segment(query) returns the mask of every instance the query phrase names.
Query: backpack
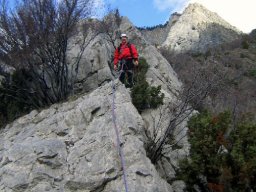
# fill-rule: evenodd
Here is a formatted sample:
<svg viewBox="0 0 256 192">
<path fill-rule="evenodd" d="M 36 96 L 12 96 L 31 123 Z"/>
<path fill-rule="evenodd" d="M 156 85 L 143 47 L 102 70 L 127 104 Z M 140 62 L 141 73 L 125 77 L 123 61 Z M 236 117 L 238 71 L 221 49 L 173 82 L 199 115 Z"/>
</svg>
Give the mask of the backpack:
<svg viewBox="0 0 256 192">
<path fill-rule="evenodd" d="M 127 45 L 130 51 L 130 53 L 133 59 L 133 54 L 131 49 L 131 45 L 128 41 Z M 120 44 L 118 48 L 118 53 L 120 54 L 121 45 L 123 44 Z"/>
</svg>

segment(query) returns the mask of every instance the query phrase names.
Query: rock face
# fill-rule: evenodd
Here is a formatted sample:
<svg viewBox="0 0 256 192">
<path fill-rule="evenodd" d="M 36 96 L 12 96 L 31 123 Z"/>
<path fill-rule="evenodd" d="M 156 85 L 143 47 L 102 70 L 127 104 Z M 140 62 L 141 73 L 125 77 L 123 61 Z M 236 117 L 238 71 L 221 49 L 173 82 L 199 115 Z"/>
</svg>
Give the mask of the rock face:
<svg viewBox="0 0 256 192">
<path fill-rule="evenodd" d="M 13 191 L 104 191 L 123 191 L 122 175 L 119 158 L 117 152 L 114 129 L 112 119 L 112 84 L 108 83 L 89 94 L 85 95 L 74 101 L 53 106 L 46 110 L 40 112 L 34 111 L 27 115 L 17 120 L 5 128 L 0 135 L 0 173 L 1 177 L 0 184 L 0 190 L 4 192 Z M 115 110 L 117 117 L 117 121 L 126 162 L 128 183 L 129 191 L 134 192 L 142 191 L 163 192 L 169 192 L 173 189 L 167 182 L 160 178 L 159 174 L 146 156 L 144 145 L 146 138 L 144 132 L 144 122 L 132 104 L 128 91 L 121 85 L 116 88 Z"/>
<path fill-rule="evenodd" d="M 81 59 L 78 76 L 80 88 L 88 93 L 75 100 L 66 103 L 53 105 L 48 109 L 40 111 L 33 111 L 27 115 L 18 119 L 0 132 L 0 191 L 6 192 L 13 191 L 31 192 L 50 191 L 60 191 L 71 192 L 76 191 L 91 192 L 103 191 L 107 192 L 124 191 L 120 159 L 117 150 L 116 136 L 113 126 L 112 108 L 113 96 L 112 82 L 107 82 L 113 78 L 108 63 L 112 63 L 111 55 L 115 49 L 100 35 L 90 42 Z M 179 192 L 184 190 L 184 182 L 175 180 L 175 167 L 179 153 L 187 152 L 188 148 L 185 137 L 181 143 L 183 147 L 180 151 L 174 151 L 168 154 L 172 157 L 173 163 L 168 160 L 172 158 L 165 159 L 166 173 L 164 177 L 174 181 L 173 186 L 167 183 L 161 172 L 165 167 L 158 168 L 153 165 L 146 154 L 145 147 L 148 143 L 149 137 L 145 135 L 154 131 L 154 123 L 151 116 L 160 117 L 163 110 L 167 112 L 169 104 L 178 101 L 176 96 L 182 85 L 170 65 L 157 50 L 154 46 L 152 46 L 130 22 L 127 18 L 123 18 L 118 31 L 127 33 L 130 41 L 136 45 L 141 56 L 145 58 L 150 66 L 147 76 L 147 81 L 152 85 L 162 85 L 162 91 L 165 95 L 164 104 L 161 109 L 149 110 L 140 115 L 131 102 L 129 92 L 118 80 L 114 80 L 117 85 L 115 96 L 115 111 L 121 139 L 121 144 L 126 162 L 126 169 L 129 192 Z M 159 128 L 164 131 L 170 118 L 170 113 L 167 113 Z M 75 46 L 70 50 L 70 55 L 76 51 L 77 47 Z"/>
<path fill-rule="evenodd" d="M 164 47 L 168 49 L 173 53 L 190 52 L 204 52 L 208 49 L 219 45 L 223 43 L 227 43 L 232 41 L 240 36 L 242 32 L 232 26 L 215 13 L 211 12 L 201 5 L 197 3 L 192 3 L 186 8 L 182 14 L 176 13 L 172 14 L 167 25 L 156 27 L 152 29 L 145 29 L 141 30 L 142 35 L 144 36 L 146 40 L 157 47 Z"/>
<path fill-rule="evenodd" d="M 215 13 L 208 10 L 198 3 L 194 3 L 189 5 L 182 14 L 177 21 L 171 28 L 169 32 L 165 41 L 162 46 L 167 47 L 171 51 L 179 53 L 180 52 L 192 51 L 195 52 L 204 52 L 208 48 L 213 47 L 219 45 L 223 43 L 230 42 L 237 39 L 240 35 L 242 33 L 225 21 Z"/>
<path fill-rule="evenodd" d="M 166 40 L 167 36 L 170 31 L 171 28 L 176 22 L 180 16 L 181 15 L 177 13 L 173 13 L 175 14 L 172 14 L 169 20 L 166 24 L 162 26 L 158 26 L 147 29 L 140 29 L 140 31 L 145 38 L 149 42 L 157 47 L 161 46 L 164 42 Z"/>
<path fill-rule="evenodd" d="M 113 125 L 113 90 L 111 81 L 114 77 L 110 69 L 114 48 L 105 35 L 101 34 L 94 38 L 88 37 L 88 45 L 81 57 L 81 62 L 78 68 L 76 90 L 86 92 L 83 96 L 65 103 L 53 105 L 48 109 L 40 111 L 33 111 L 29 114 L 18 119 L 1 130 L 0 135 L 0 191 L 7 192 L 11 191 L 24 192 L 42 192 L 46 191 L 57 192 L 100 192 L 111 192 L 124 191 L 121 163 L 117 149 L 116 136 Z M 201 51 L 210 45 L 215 45 L 236 38 L 239 32 L 224 21 L 198 4 L 194 4 L 189 6 L 181 16 L 175 14 L 168 23 L 170 29 L 157 36 L 158 29 L 147 34 L 136 29 L 127 18 L 123 17 L 116 31 L 127 34 L 130 42 L 136 45 L 140 56 L 144 57 L 149 65 L 149 69 L 146 77 L 149 84 L 155 86 L 161 85 L 161 90 L 165 95 L 164 104 L 157 109 L 150 109 L 139 114 L 133 105 L 128 90 L 116 79 L 114 110 L 116 114 L 119 133 L 126 163 L 126 170 L 129 192 L 184 192 L 185 184 L 181 181 L 176 181 L 176 170 L 180 158 L 188 155 L 189 145 L 186 136 L 186 120 L 173 128 L 174 143 L 178 142 L 178 148 L 172 149 L 171 145 L 167 146 L 168 150 L 165 156 L 157 166 L 153 165 L 147 156 L 145 148 L 153 138 L 159 138 L 166 130 L 174 115 L 172 106 L 179 103 L 178 95 L 182 85 L 176 74 L 154 45 L 162 43 L 171 50 L 178 52 L 189 50 Z M 70 41 L 69 59 L 74 59 L 80 47 Z M 117 39 L 115 46 L 119 44 Z"/>
<path fill-rule="evenodd" d="M 110 43 L 106 40 L 102 34 L 95 37 L 90 33 L 85 40 L 88 44 L 85 49 L 81 57 L 80 64 L 78 67 L 77 80 L 76 78 L 75 88 L 76 92 L 89 92 L 97 88 L 101 85 L 112 80 L 112 75 L 108 63 L 111 62 L 111 57 L 113 48 L 111 47 Z M 80 47 L 73 42 L 83 38 L 83 36 L 79 35 L 74 40 L 69 43 L 70 45 L 69 58 L 72 64 L 72 59 L 76 59 L 77 54 L 80 50 Z"/>
<path fill-rule="evenodd" d="M 141 29 L 140 31 L 143 35 L 151 44 L 156 46 L 157 47 L 161 45 L 165 40 L 170 29 L 169 24 L 166 25 L 162 27 L 157 27 L 153 29 Z"/>
</svg>

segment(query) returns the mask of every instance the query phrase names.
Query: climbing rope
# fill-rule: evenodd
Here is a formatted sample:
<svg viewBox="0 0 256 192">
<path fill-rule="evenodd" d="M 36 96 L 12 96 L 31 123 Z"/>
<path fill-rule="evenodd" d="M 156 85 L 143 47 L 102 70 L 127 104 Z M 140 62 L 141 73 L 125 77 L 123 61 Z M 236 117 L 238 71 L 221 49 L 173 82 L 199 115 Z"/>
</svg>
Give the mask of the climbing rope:
<svg viewBox="0 0 256 192">
<path fill-rule="evenodd" d="M 120 157 L 121 163 L 123 174 L 123 180 L 125 188 L 125 192 L 128 192 L 127 177 L 126 172 L 126 168 L 124 154 L 121 145 L 120 137 L 118 129 L 116 120 L 115 105 L 115 93 L 116 91 L 115 80 L 113 77 L 112 82 L 112 119 L 116 135 L 117 149 Z M 119 79 L 119 78 L 123 71 L 123 65 L 121 65 L 121 69 L 117 79 Z"/>
</svg>

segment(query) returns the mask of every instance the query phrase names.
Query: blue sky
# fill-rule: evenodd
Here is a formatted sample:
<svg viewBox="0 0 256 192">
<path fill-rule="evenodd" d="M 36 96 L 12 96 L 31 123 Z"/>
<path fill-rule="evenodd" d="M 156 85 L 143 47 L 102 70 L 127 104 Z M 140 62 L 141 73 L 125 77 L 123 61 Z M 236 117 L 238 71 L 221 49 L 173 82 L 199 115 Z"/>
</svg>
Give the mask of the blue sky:
<svg viewBox="0 0 256 192">
<path fill-rule="evenodd" d="M 256 5 L 256 0 L 94 0 L 97 8 L 101 8 L 110 5 L 112 9 L 118 8 L 122 16 L 127 16 L 134 25 L 139 27 L 150 26 L 148 27 L 163 24 L 168 21 L 172 13 L 177 12 L 181 13 L 189 3 L 197 2 L 203 5 L 211 11 L 215 12 L 232 25 L 236 27 L 246 33 L 251 32 L 252 29 L 256 29 L 256 13 L 255 9 Z M 12 3 L 16 0 L 6 0 L 10 3 Z"/>
<path fill-rule="evenodd" d="M 211 11 L 215 12 L 232 25 L 236 27 L 240 30 L 247 33 L 256 28 L 256 13 L 255 9 L 256 5 L 256 0 L 95 0 L 104 4 L 111 4 L 111 8 L 119 8 L 121 15 L 126 16 L 130 19 L 133 24 L 140 27 L 145 26 L 154 26 L 160 24 L 164 24 L 169 18 L 172 13 L 177 12 L 181 13 L 189 3 L 197 2 L 203 5 Z"/>
<path fill-rule="evenodd" d="M 118 8 L 120 12 L 120 14 L 124 16 L 128 16 L 132 23 L 137 26 L 141 27 L 146 26 L 154 26 L 160 24 L 164 24 L 168 19 L 169 21 L 170 14 L 174 12 L 175 8 L 176 7 L 170 7 L 170 5 L 167 9 L 161 10 L 157 7 L 155 2 L 152 0 L 112 0 L 111 3 L 111 7 L 114 8 Z"/>
</svg>

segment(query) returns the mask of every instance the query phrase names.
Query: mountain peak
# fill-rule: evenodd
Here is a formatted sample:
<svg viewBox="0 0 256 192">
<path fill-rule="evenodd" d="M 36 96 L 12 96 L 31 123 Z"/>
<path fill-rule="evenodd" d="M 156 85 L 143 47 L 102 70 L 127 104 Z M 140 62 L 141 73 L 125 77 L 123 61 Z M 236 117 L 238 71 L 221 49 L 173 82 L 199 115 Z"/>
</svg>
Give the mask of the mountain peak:
<svg viewBox="0 0 256 192">
<path fill-rule="evenodd" d="M 193 9 L 200 9 L 208 11 L 209 10 L 202 5 L 202 4 L 196 2 L 194 3 L 189 3 L 186 9 L 188 10 Z"/>
<path fill-rule="evenodd" d="M 202 4 L 198 3 L 192 3 L 188 4 L 188 5 L 185 10 L 184 13 L 187 9 L 187 11 L 192 11 L 197 9 L 198 10 L 203 10 L 207 11 L 209 10 L 205 8 Z"/>
<path fill-rule="evenodd" d="M 193 3 L 188 5 L 188 6 L 181 15 L 175 23 L 171 28 L 163 45 L 165 47 L 175 52 L 184 52 L 193 50 L 195 52 L 205 52 L 208 48 L 220 45 L 220 44 L 229 42 L 239 37 L 241 33 L 238 29 L 231 25 L 216 13 L 212 12 L 199 3 Z"/>
<path fill-rule="evenodd" d="M 232 30 L 240 31 L 233 26 L 232 26 L 226 21 L 222 18 L 216 13 L 209 10 L 201 4 L 197 3 L 190 3 L 187 7 L 182 14 L 184 18 L 186 16 L 189 22 L 203 23 L 201 22 L 208 23 L 217 23 L 224 26 L 224 27 L 234 29 Z"/>
</svg>

